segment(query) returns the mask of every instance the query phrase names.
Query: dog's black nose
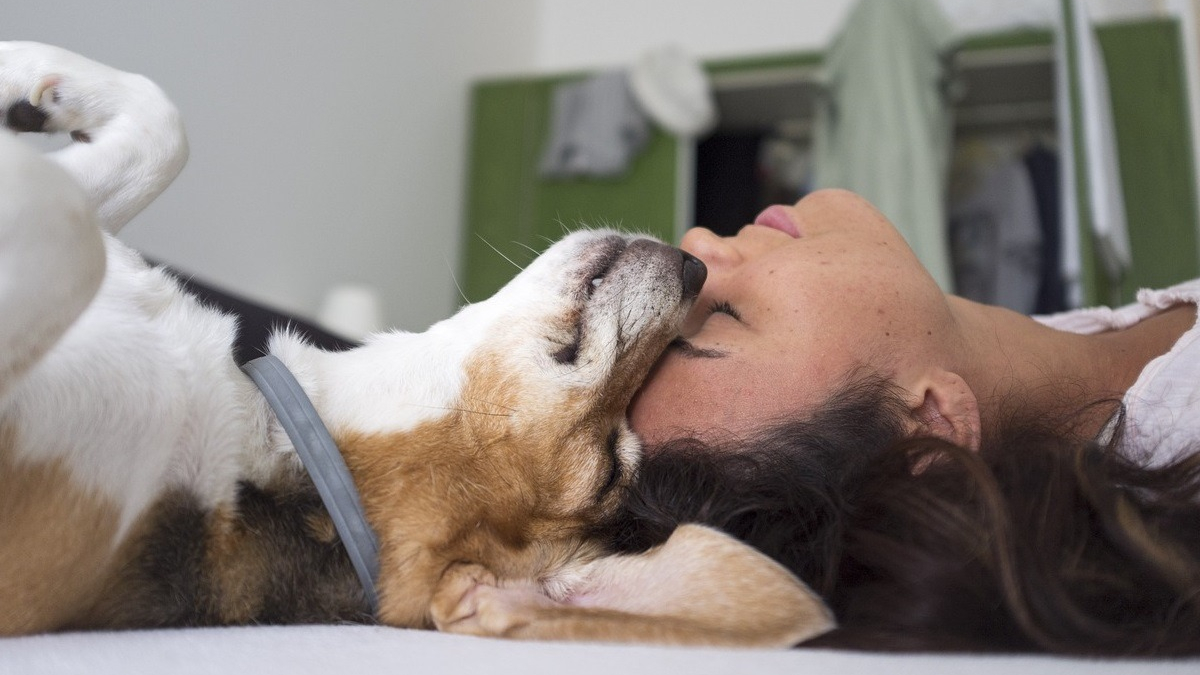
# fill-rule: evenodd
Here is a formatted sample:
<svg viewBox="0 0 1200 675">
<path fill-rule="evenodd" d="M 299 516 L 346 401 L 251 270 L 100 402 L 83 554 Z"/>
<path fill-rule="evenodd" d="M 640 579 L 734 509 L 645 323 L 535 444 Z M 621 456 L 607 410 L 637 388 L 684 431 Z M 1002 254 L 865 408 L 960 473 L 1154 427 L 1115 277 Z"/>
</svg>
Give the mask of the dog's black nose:
<svg viewBox="0 0 1200 675">
<path fill-rule="evenodd" d="M 682 257 L 682 295 L 685 300 L 693 299 L 698 295 L 707 277 L 707 270 L 705 265 L 701 260 L 686 252 L 681 251 Z"/>
</svg>

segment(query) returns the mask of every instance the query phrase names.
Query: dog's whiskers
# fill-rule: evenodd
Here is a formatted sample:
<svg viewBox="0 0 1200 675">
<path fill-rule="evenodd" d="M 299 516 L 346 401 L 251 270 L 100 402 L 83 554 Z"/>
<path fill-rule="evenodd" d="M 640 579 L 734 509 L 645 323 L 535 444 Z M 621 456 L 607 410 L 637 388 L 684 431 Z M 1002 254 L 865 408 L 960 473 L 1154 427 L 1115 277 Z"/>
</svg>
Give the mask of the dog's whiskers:
<svg viewBox="0 0 1200 675">
<path fill-rule="evenodd" d="M 465 304 L 470 304 L 470 300 L 466 295 L 459 282 L 456 274 L 448 259 L 447 259 L 443 253 L 443 260 L 450 274 L 452 280 L 460 296 Z"/>
<path fill-rule="evenodd" d="M 535 257 L 541 253 L 538 250 L 529 245 L 519 241 L 513 240 L 511 243 L 515 244 L 524 248 L 533 253 Z"/>
<path fill-rule="evenodd" d="M 477 235 L 481 241 L 482 241 L 490 248 L 508 262 L 521 271 L 524 271 L 523 267 L 515 262 L 501 251 L 484 237 L 478 233 Z"/>
<path fill-rule="evenodd" d="M 511 409 L 507 412 L 490 412 L 465 408 L 438 406 L 415 404 L 410 403 L 409 406 L 438 410 L 467 413 L 487 416 L 500 417 L 510 417 L 516 412 Z"/>
<path fill-rule="evenodd" d="M 511 412 L 516 412 L 517 408 L 483 399 L 467 399 L 467 400 L 480 403 L 497 408 L 501 408 L 507 410 Z"/>
<path fill-rule="evenodd" d="M 563 220 L 560 214 L 555 217 L 553 222 L 560 227 L 560 237 L 564 236 L 570 232 L 569 228 Z M 552 239 L 544 235 L 537 235 L 541 238 L 545 240 L 549 243 L 553 241 Z"/>
</svg>

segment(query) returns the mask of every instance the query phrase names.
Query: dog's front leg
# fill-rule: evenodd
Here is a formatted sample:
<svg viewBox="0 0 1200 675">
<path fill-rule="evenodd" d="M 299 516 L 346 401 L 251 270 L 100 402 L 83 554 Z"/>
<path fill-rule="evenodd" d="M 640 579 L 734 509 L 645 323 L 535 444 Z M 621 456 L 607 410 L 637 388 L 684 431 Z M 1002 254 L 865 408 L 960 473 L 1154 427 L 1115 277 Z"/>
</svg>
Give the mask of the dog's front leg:
<svg viewBox="0 0 1200 675">
<path fill-rule="evenodd" d="M 50 155 L 85 188 L 102 229 L 114 234 L 168 186 L 186 163 L 188 148 L 183 125 L 176 108 L 154 83 L 142 76 L 120 71 L 59 48 L 30 42 L 0 42 L 0 109 L 6 126 L 17 131 L 70 133 L 74 142 Z"/>
<path fill-rule="evenodd" d="M 469 635 L 523 639 L 640 642 L 667 644 L 688 643 L 678 636 L 696 632 L 693 627 L 676 625 L 680 622 L 672 617 L 648 617 L 625 612 L 593 608 L 576 608 L 550 599 L 531 582 L 519 582 L 501 588 L 490 573 L 476 565 L 465 564 L 449 569 L 433 599 L 431 614 L 438 630 Z"/>
<path fill-rule="evenodd" d="M 0 403 L 24 374 L 46 353 L 89 303 L 101 283 L 105 267 L 104 244 L 87 199 L 81 189 L 63 169 L 9 135 L 0 133 Z"/>
<path fill-rule="evenodd" d="M 559 601 L 548 597 L 536 580 L 499 580 L 481 565 L 466 563 L 454 565 L 445 573 L 432 601 L 431 614 L 440 631 L 509 638 L 771 647 L 788 647 L 835 628 L 834 618 L 819 596 L 780 565 L 745 544 L 721 532 L 697 525 L 683 525 L 662 545 L 642 554 L 606 556 L 583 564 L 569 573 L 575 589 Z"/>
</svg>

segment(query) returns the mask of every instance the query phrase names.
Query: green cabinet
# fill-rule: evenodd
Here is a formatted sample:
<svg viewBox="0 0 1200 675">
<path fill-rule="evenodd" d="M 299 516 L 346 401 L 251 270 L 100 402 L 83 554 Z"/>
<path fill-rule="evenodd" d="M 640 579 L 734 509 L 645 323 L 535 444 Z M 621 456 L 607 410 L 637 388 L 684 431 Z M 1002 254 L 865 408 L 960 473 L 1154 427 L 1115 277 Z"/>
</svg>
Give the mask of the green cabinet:
<svg viewBox="0 0 1200 675">
<path fill-rule="evenodd" d="M 675 237 L 677 148 L 675 139 L 657 130 L 626 173 L 615 178 L 542 179 L 537 165 L 551 124 L 551 103 L 554 86 L 570 79 L 563 76 L 482 82 L 473 88 L 468 169 L 468 188 L 462 265 L 459 277 L 463 293 L 472 303 L 490 296 L 516 273 L 516 264 L 522 265 L 568 231 L 585 227 L 610 227 L 651 234 L 668 241 Z"/>
<path fill-rule="evenodd" d="M 652 234 L 668 241 L 675 239 L 680 201 L 692 198 L 679 184 L 680 173 L 691 172 L 689 148 L 680 148 L 677 140 L 658 130 L 627 172 L 618 178 L 543 179 L 538 172 L 539 159 L 550 128 L 553 91 L 558 84 L 584 76 L 577 74 L 482 81 L 473 87 L 464 239 L 459 278 L 464 297 L 475 302 L 495 292 L 538 252 L 568 231 L 582 227 L 605 226 Z M 1133 262 L 1132 272 L 1114 289 L 1099 272 L 1088 237 L 1083 238 L 1085 304 L 1129 302 L 1137 288 L 1162 286 L 1200 275 L 1196 184 L 1180 28 L 1172 19 L 1108 25 L 1098 31 L 1108 70 Z M 732 73 L 768 74 L 817 65 L 820 55 L 809 53 L 707 64 L 714 76 Z M 1047 31 L 972 40 L 964 49 L 1022 48 L 1052 40 Z M 1080 209 L 1082 231 L 1089 227 L 1086 210 Z"/>
<path fill-rule="evenodd" d="M 1130 303 L 1138 288 L 1158 288 L 1200 275 L 1196 181 L 1188 107 L 1196 102 L 1188 100 L 1180 28 L 1177 21 L 1147 21 L 1104 26 L 1097 31 L 1109 77 L 1118 153 L 1133 264 L 1119 288 L 1096 294 L 1101 303 L 1113 298 Z"/>
</svg>

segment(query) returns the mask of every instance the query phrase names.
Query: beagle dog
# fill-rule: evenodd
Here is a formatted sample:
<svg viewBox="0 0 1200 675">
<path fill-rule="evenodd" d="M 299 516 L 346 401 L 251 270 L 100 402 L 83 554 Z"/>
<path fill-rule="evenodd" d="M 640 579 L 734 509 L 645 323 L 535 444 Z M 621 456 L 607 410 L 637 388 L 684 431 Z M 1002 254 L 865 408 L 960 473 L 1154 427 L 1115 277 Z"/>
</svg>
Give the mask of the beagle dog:
<svg viewBox="0 0 1200 675">
<path fill-rule="evenodd" d="M 73 142 L 48 154 L 35 151 L 10 132 L 0 135 L 0 635 L 72 629 L 301 622 L 367 621 L 487 636 L 786 647 L 832 628 L 832 616 L 814 593 L 779 565 L 723 533 L 695 525 L 682 526 L 662 545 L 639 555 L 606 553 L 596 533 L 615 515 L 638 467 L 640 445 L 624 418 L 631 396 L 676 331 L 704 281 L 703 263 L 657 241 L 608 231 L 580 231 L 555 244 L 497 294 L 420 333 L 386 332 L 347 352 L 323 352 L 284 330 L 272 338 L 268 352 L 290 372 L 344 461 L 363 523 L 374 537 L 376 574 L 364 583 L 330 508 L 298 457 L 298 443 L 265 395 L 231 357 L 236 321 L 185 294 L 169 274 L 149 265 L 114 235 L 172 181 L 186 162 L 187 144 L 179 113 L 155 84 L 61 49 L 34 43 L 0 43 L 0 114 L 11 131 L 70 133 Z"/>
</svg>

